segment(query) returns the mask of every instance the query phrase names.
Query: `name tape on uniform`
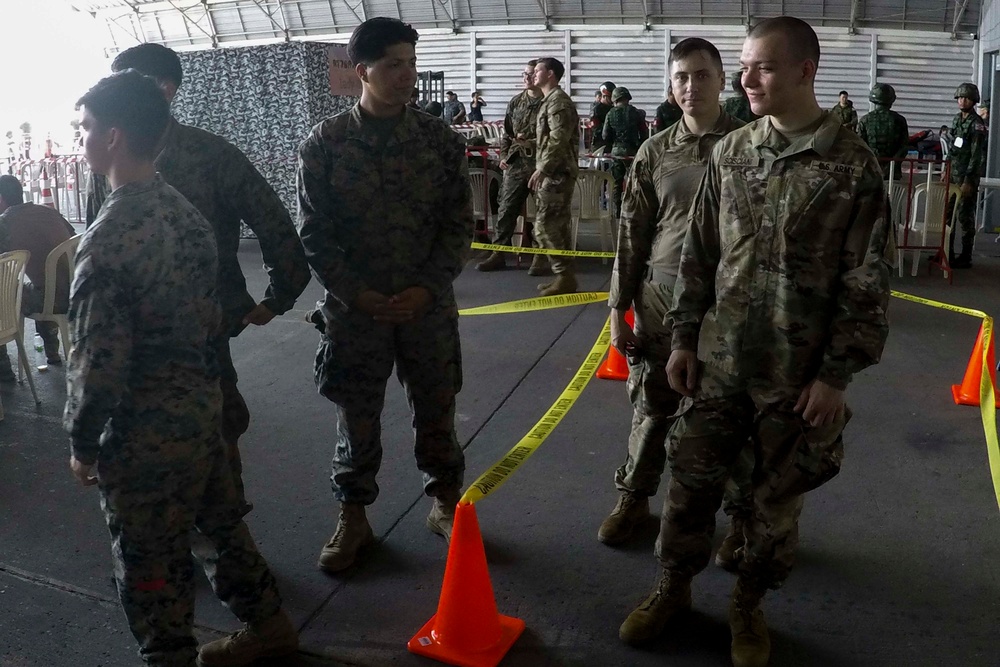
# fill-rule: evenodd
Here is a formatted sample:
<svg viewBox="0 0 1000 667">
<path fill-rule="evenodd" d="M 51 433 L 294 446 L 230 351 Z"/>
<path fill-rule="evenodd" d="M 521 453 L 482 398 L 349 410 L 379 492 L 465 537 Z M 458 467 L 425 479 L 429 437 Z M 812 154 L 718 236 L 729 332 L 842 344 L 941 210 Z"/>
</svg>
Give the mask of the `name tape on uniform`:
<svg viewBox="0 0 1000 667">
<path fill-rule="evenodd" d="M 758 157 L 746 156 L 724 156 L 722 159 L 721 165 L 725 167 L 750 167 L 755 168 L 760 166 L 762 160 Z"/>
<path fill-rule="evenodd" d="M 994 371 L 989 364 L 989 354 L 983 353 L 982 358 L 982 366 L 980 384 L 980 408 L 982 423 L 986 440 L 989 465 L 997 503 L 1000 508 L 1000 445 L 996 424 L 995 389 L 992 376 Z M 919 304 L 946 310 L 982 319 L 983 349 L 988 351 L 993 344 L 994 321 L 990 316 L 981 311 L 944 303 L 892 290 L 892 296 Z"/>
<path fill-rule="evenodd" d="M 610 318 L 606 322 L 597 340 L 571 381 L 556 401 L 524 437 L 500 460 L 473 482 L 467 489 L 460 502 L 469 503 L 477 502 L 498 489 L 529 457 L 533 455 L 573 406 L 591 379 L 610 345 Z"/>
<path fill-rule="evenodd" d="M 488 244 L 475 242 L 470 245 L 472 249 L 522 254 L 531 254 L 576 257 L 603 258 L 615 258 L 616 254 L 612 252 L 561 250 L 553 250 L 540 248 L 522 247 L 517 247 L 495 244 Z"/>
<path fill-rule="evenodd" d="M 838 174 L 848 174 L 856 178 L 860 176 L 862 172 L 862 167 L 855 165 L 814 160 L 810 165 L 817 170 Z"/>
<path fill-rule="evenodd" d="M 459 314 L 464 316 L 518 313 L 536 311 L 603 302 L 607 301 L 609 292 L 586 292 L 544 297 L 538 297 L 483 306 L 460 309 Z"/>
</svg>

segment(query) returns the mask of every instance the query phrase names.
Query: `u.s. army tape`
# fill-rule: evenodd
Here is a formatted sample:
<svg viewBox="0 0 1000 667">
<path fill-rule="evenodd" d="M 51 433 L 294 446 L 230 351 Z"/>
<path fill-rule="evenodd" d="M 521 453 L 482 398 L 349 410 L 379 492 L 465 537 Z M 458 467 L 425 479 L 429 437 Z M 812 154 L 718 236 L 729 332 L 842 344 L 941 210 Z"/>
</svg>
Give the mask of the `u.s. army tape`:
<svg viewBox="0 0 1000 667">
<path fill-rule="evenodd" d="M 556 250 L 528 247 L 518 247 L 496 244 L 487 244 L 475 242 L 470 245 L 472 249 L 522 254 L 533 254 L 557 256 L 601 258 L 613 258 L 617 255 L 613 252 L 586 251 L 564 250 Z"/>
<path fill-rule="evenodd" d="M 610 318 L 605 324 L 596 342 L 569 384 L 556 401 L 524 437 L 499 461 L 472 483 L 467 489 L 460 502 L 475 503 L 499 488 L 541 445 L 574 404 L 593 376 L 610 343 Z"/>
<path fill-rule="evenodd" d="M 458 312 L 461 316 L 503 314 L 527 312 L 602 302 L 608 300 L 609 292 L 586 292 L 544 297 L 538 297 L 489 305 L 462 309 Z"/>
</svg>

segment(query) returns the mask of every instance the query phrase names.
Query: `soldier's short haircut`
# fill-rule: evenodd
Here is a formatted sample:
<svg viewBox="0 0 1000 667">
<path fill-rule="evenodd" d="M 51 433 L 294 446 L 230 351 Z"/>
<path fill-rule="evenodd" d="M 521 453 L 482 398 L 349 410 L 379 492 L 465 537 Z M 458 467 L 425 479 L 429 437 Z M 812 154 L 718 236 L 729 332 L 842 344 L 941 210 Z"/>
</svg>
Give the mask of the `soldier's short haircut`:
<svg viewBox="0 0 1000 667">
<path fill-rule="evenodd" d="M 155 80 L 131 68 L 102 79 L 77 101 L 76 108 L 85 107 L 101 129 L 118 128 L 126 137 L 130 154 L 138 158 L 151 160 L 156 157 L 159 140 L 166 128 L 170 115 L 169 106 Z"/>
<path fill-rule="evenodd" d="M 18 179 L 11 175 L 2 175 L 0 178 L 0 196 L 9 207 L 23 203 L 23 191 L 22 186 Z"/>
<path fill-rule="evenodd" d="M 543 66 L 554 73 L 557 81 L 561 80 L 565 72 L 565 67 L 558 59 L 551 57 L 546 57 L 538 59 L 537 64 Z"/>
<path fill-rule="evenodd" d="M 838 97 L 842 95 L 849 95 L 849 94 L 846 90 L 842 90 L 838 93 Z"/>
<path fill-rule="evenodd" d="M 159 80 L 171 81 L 179 88 L 182 82 L 182 67 L 178 55 L 172 50 L 159 44 L 151 43 L 144 43 L 125 50 L 118 54 L 113 61 L 111 66 L 112 72 L 119 72 L 130 69 L 136 70 L 142 74 Z"/>
<path fill-rule="evenodd" d="M 533 59 L 528 61 L 527 66 L 534 67 L 538 64 L 539 60 L 537 59 Z"/>
<path fill-rule="evenodd" d="M 363 22 L 352 33 L 348 46 L 348 56 L 352 64 L 356 66 L 360 64 L 370 65 L 383 57 L 388 48 L 397 44 L 406 43 L 415 46 L 419 38 L 418 32 L 409 25 L 395 18 L 381 17 L 376 17 Z"/>
<path fill-rule="evenodd" d="M 710 42 L 701 38 L 693 37 L 695 38 L 687 38 L 678 43 L 671 51 L 668 60 L 668 67 L 677 61 L 686 58 L 695 53 L 700 51 L 706 53 L 720 72 L 724 72 L 723 62 L 720 54 L 717 48 Z"/>
<path fill-rule="evenodd" d="M 817 35 L 812 27 L 803 20 L 789 16 L 778 17 L 765 19 L 753 26 L 748 33 L 748 38 L 761 38 L 775 34 L 779 34 L 785 37 L 785 45 L 790 55 L 798 61 L 811 60 L 818 66 L 820 59 L 820 47 Z"/>
</svg>

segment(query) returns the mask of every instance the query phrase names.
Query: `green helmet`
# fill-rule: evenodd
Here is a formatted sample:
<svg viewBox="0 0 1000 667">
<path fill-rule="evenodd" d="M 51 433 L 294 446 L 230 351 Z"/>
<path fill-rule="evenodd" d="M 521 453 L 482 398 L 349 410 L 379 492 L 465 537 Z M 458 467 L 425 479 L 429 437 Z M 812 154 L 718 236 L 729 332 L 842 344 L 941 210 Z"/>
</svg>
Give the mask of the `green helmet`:
<svg viewBox="0 0 1000 667">
<path fill-rule="evenodd" d="M 880 83 L 874 85 L 870 91 L 869 100 L 870 102 L 888 107 L 891 107 L 896 99 L 896 94 L 894 88 L 888 84 Z"/>
<path fill-rule="evenodd" d="M 975 84 L 967 82 L 959 85 L 955 93 L 954 98 L 956 99 L 963 97 L 970 99 L 974 103 L 979 103 L 980 99 L 980 95 L 978 87 Z"/>
<path fill-rule="evenodd" d="M 614 90 L 611 96 L 612 102 L 616 103 L 620 100 L 624 99 L 631 100 L 632 96 L 627 88 L 623 86 L 617 86 Z"/>
</svg>

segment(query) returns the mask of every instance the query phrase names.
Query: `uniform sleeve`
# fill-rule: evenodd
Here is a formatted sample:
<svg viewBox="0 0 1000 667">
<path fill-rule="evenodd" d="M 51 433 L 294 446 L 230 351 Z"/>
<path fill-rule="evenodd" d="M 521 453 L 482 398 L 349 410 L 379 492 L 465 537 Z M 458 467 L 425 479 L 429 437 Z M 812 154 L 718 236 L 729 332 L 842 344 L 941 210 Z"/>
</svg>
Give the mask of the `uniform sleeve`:
<svg viewBox="0 0 1000 667">
<path fill-rule="evenodd" d="M 500 155 L 502 160 L 509 160 L 511 147 L 515 136 L 515 130 L 513 124 L 514 98 L 508 104 L 504 120 L 504 132 L 500 144 Z"/>
<path fill-rule="evenodd" d="M 970 155 L 968 165 L 964 179 L 962 184 L 968 184 L 974 188 L 978 187 L 980 179 L 985 171 L 987 135 L 985 130 L 985 126 L 981 123 L 973 123 L 970 139 L 971 146 L 969 154 Z"/>
<path fill-rule="evenodd" d="M 905 119 L 902 115 L 898 115 L 897 134 L 897 142 L 900 147 L 897 152 L 895 157 L 905 158 L 909 152 L 909 136 L 908 125 Z"/>
<path fill-rule="evenodd" d="M 442 151 L 446 172 L 445 185 L 441 194 L 441 212 L 435 232 L 431 254 L 419 273 L 416 286 L 427 288 L 435 302 L 440 294 L 447 290 L 461 272 L 468 255 L 469 247 L 474 235 L 474 222 L 467 162 L 464 147 L 456 134 L 446 130 Z"/>
<path fill-rule="evenodd" d="M 227 197 L 227 206 L 243 220 L 255 234 L 261 249 L 263 263 L 270 281 L 261 303 L 276 314 L 283 314 L 292 307 L 310 280 L 309 270 L 303 249 L 288 211 L 275 191 L 244 154 L 231 146 L 223 164 L 220 188 Z"/>
<path fill-rule="evenodd" d="M 90 226 L 96 218 L 99 211 L 109 193 L 110 188 L 106 177 L 101 175 L 90 172 L 87 179 L 86 214 L 86 227 Z"/>
<path fill-rule="evenodd" d="M 721 176 L 718 158 L 722 143 L 718 143 L 713 152 L 693 203 L 680 260 L 673 305 L 667 316 L 673 321 L 672 350 L 697 351 L 698 337 L 702 320 L 715 301 L 715 277 L 721 254 L 719 230 Z"/>
<path fill-rule="evenodd" d="M 633 304 L 644 277 L 656 229 L 659 206 L 651 173 L 650 156 L 646 149 L 641 149 L 627 178 L 623 196 L 621 217 L 618 227 L 618 242 L 610 289 L 609 306 L 624 311 Z"/>
<path fill-rule="evenodd" d="M 871 144 L 868 140 L 867 135 L 867 127 L 868 117 L 862 117 L 858 123 L 856 132 L 865 144 L 872 148 Z"/>
<path fill-rule="evenodd" d="M 850 129 L 855 130 L 857 126 L 858 122 L 858 114 L 855 108 L 851 107 L 850 109 L 849 120 L 847 124 Z"/>
<path fill-rule="evenodd" d="M 127 288 L 132 278 L 123 270 L 99 266 L 85 248 L 77 256 L 76 272 L 71 291 L 68 317 L 71 330 L 72 347 L 67 364 L 67 400 L 64 415 L 64 426 L 71 438 L 72 453 L 82 464 L 96 463 L 100 449 L 100 438 L 106 424 L 119 404 L 130 373 L 133 346 L 131 314 L 132 310 L 131 297 Z"/>
<path fill-rule="evenodd" d="M 318 127 L 300 146 L 298 158 L 297 183 L 298 210 L 297 217 L 298 231 L 308 264 L 319 282 L 341 305 L 345 312 L 352 307 L 360 293 L 368 289 L 363 280 L 350 269 L 346 261 L 344 249 L 340 244 L 335 223 L 336 208 L 328 177 L 330 162 L 320 131 Z"/>
<path fill-rule="evenodd" d="M 817 379 L 837 389 L 845 389 L 855 373 L 879 361 L 888 335 L 887 309 L 890 296 L 889 275 L 895 260 L 895 247 L 887 216 L 886 193 L 881 175 L 871 168 L 866 168 L 863 176 L 865 183 L 856 197 L 840 258 L 840 287 L 830 331 L 830 336 Z"/>
<path fill-rule="evenodd" d="M 570 165 L 566 163 L 567 148 L 574 130 L 573 125 L 576 121 L 567 104 L 547 105 L 543 104 L 543 109 L 539 112 L 547 114 L 549 130 L 548 140 L 544 150 L 537 157 L 536 168 L 548 177 L 557 173 L 570 170 Z M 605 128 L 607 123 L 605 118 Z"/>
</svg>

